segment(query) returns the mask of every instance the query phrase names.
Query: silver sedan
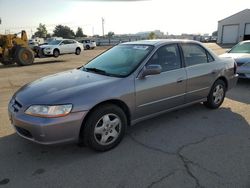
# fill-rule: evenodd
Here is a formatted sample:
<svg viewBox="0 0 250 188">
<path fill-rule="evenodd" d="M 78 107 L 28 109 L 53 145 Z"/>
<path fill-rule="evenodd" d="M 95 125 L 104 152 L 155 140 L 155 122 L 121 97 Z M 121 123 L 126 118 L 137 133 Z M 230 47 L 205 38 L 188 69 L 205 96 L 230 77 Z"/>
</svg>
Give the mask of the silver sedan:
<svg viewBox="0 0 250 188">
<path fill-rule="evenodd" d="M 14 94 L 9 104 L 9 115 L 11 123 L 19 135 L 31 141 L 43 144 L 50 144 L 77 141 L 99 151 L 106 151 L 118 145 L 125 133 L 127 126 L 133 125 L 140 121 L 156 116 L 160 114 L 196 103 L 202 102 L 211 109 L 217 109 L 223 102 L 227 90 L 231 89 L 237 83 L 236 64 L 232 58 L 219 58 L 211 51 L 198 42 L 182 40 L 148 40 L 120 44 L 99 55 L 84 66 L 76 69 L 45 77 L 24 86 Z"/>
<path fill-rule="evenodd" d="M 221 55 L 221 57 L 229 57 L 234 58 L 237 64 L 237 73 L 238 73 L 240 78 L 246 78 L 250 79 L 250 41 L 248 40 L 249 41 L 244 41 L 239 43 L 236 45 L 230 50 L 226 53 Z"/>
</svg>

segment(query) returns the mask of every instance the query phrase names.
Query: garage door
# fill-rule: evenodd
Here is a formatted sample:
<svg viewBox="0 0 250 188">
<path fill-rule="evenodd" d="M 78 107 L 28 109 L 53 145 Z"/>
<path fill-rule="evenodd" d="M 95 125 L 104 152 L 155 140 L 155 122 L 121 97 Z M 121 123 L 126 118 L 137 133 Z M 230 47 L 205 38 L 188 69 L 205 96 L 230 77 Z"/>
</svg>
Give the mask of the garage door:
<svg viewBox="0 0 250 188">
<path fill-rule="evenodd" d="M 223 26 L 223 31 L 222 42 L 223 44 L 232 43 L 237 43 L 238 41 L 238 37 L 239 25 L 230 25 L 226 26 Z"/>
<path fill-rule="evenodd" d="M 245 35 L 250 35 L 250 23 L 248 23 L 247 25 L 246 23 L 245 30 Z"/>
</svg>

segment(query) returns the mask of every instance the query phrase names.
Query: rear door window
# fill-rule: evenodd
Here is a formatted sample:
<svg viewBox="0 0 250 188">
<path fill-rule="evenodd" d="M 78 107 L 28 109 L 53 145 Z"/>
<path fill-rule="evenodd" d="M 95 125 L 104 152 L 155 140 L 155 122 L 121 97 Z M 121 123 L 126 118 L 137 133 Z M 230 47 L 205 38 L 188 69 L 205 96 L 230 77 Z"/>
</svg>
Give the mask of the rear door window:
<svg viewBox="0 0 250 188">
<path fill-rule="evenodd" d="M 183 52 L 184 59 L 186 64 L 186 66 L 191 66 L 195 65 L 202 64 L 214 61 L 214 60 L 210 53 L 201 46 L 197 44 L 183 43 L 185 44 L 181 44 Z"/>
</svg>

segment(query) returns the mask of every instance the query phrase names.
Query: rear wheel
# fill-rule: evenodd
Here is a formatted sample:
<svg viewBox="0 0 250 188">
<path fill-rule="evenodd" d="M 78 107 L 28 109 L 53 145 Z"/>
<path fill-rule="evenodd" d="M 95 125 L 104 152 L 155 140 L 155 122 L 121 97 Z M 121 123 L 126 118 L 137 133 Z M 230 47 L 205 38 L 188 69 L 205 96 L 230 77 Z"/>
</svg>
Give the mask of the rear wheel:
<svg viewBox="0 0 250 188">
<path fill-rule="evenodd" d="M 225 97 L 226 89 L 225 82 L 222 80 L 217 80 L 213 85 L 209 94 L 207 98 L 207 101 L 203 103 L 209 108 L 214 109 L 215 109 L 220 107 L 223 102 Z"/>
<path fill-rule="evenodd" d="M 90 115 L 87 120 L 82 133 L 81 134 L 82 137 L 85 145 L 88 146 L 93 149 L 99 151 L 106 151 L 111 149 L 118 145 L 124 136 L 127 124 L 127 119 L 125 114 L 122 109 L 121 109 L 117 106 L 109 104 L 107 104 L 99 107 L 94 110 Z"/>
<path fill-rule="evenodd" d="M 86 49 L 88 49 L 89 51 L 90 47 L 89 45 L 88 45 L 86 45 Z"/>
<path fill-rule="evenodd" d="M 21 48 L 17 48 L 16 52 L 15 57 L 17 64 L 23 66 L 32 64 L 34 61 L 34 56 L 33 52 L 29 49 L 24 47 L 19 47 Z"/>
</svg>

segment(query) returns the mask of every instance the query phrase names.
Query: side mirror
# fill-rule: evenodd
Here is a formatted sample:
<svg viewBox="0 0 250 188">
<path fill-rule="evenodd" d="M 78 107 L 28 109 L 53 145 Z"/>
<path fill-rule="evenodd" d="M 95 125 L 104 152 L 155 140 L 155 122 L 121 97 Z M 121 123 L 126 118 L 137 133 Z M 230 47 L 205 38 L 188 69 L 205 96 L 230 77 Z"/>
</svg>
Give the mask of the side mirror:
<svg viewBox="0 0 250 188">
<path fill-rule="evenodd" d="M 142 72 L 140 77 L 143 78 L 148 75 L 153 75 L 160 74 L 162 70 L 162 69 L 161 65 L 155 64 L 150 64 L 152 65 L 145 66 Z"/>
</svg>

